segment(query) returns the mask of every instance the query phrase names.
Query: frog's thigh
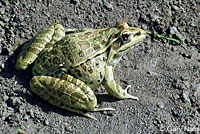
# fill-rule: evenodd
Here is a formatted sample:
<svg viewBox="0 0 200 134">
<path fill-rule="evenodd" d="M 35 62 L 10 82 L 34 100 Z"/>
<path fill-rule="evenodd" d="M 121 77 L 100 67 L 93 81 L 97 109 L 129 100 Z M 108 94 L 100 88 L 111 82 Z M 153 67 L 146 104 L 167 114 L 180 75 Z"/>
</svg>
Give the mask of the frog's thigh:
<svg viewBox="0 0 200 134">
<path fill-rule="evenodd" d="M 33 77 L 30 83 L 30 86 L 33 91 L 38 95 L 52 104 L 56 105 L 63 108 L 68 107 L 72 107 L 78 109 L 90 111 L 97 105 L 97 101 L 96 97 L 91 89 L 81 81 L 77 79 L 72 77 L 67 80 L 63 80 L 58 78 L 47 76 L 37 76 Z"/>
<path fill-rule="evenodd" d="M 25 44 L 22 49 L 18 57 L 16 64 L 16 69 L 21 70 L 25 70 L 31 63 L 35 61 L 35 60 L 38 56 L 40 52 L 44 50 L 45 47 L 47 47 L 47 45 L 51 45 L 63 38 L 65 35 L 65 31 L 62 25 L 55 23 L 54 24 L 37 34 L 29 43 Z"/>
<path fill-rule="evenodd" d="M 62 108 L 65 109 L 81 114 L 88 117 L 93 118 L 95 118 L 86 113 L 84 113 L 76 109 L 84 110 L 89 111 L 94 111 L 111 110 L 115 110 L 111 108 L 95 108 L 97 104 L 97 100 L 96 97 L 90 87 L 88 86 L 83 82 L 69 75 L 66 75 L 65 79 L 61 79 L 53 77 L 47 76 L 34 76 L 30 82 L 30 86 L 33 92 L 34 92 L 42 98 L 52 104 Z"/>
</svg>

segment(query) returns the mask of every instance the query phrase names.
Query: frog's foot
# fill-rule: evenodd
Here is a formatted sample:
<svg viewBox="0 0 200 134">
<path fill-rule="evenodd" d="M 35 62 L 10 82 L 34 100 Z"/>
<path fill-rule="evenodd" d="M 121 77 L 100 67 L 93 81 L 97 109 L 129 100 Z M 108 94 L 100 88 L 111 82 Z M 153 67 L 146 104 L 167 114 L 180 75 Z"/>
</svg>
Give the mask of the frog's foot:
<svg viewBox="0 0 200 134">
<path fill-rule="evenodd" d="M 127 93 L 127 91 L 130 87 L 131 89 L 131 85 L 129 85 L 123 90 L 125 90 L 126 96 L 128 99 L 129 99 L 137 100 L 138 102 L 139 98 L 135 96 L 133 96 Z"/>
<path fill-rule="evenodd" d="M 72 109 L 73 108 L 63 107 L 63 109 L 69 110 L 67 110 L 82 115 L 82 116 L 88 117 L 88 118 L 91 118 L 91 119 L 98 120 L 93 116 L 88 113 L 85 113 L 81 111 L 76 109 Z M 62 108 L 62 107 L 61 107 Z"/>
<path fill-rule="evenodd" d="M 135 96 L 133 96 L 129 94 L 128 94 L 127 90 L 132 86 L 129 85 L 124 89 L 113 80 L 111 81 L 107 81 L 103 84 L 106 86 L 106 90 L 109 91 L 107 92 L 113 96 L 117 97 L 119 99 L 128 99 L 139 100 L 139 98 Z"/>
<path fill-rule="evenodd" d="M 139 98 L 131 95 L 127 93 L 127 89 L 130 88 L 130 85 L 127 86 L 127 88 L 125 88 L 125 91 L 119 84 L 118 85 L 114 79 L 113 68 L 113 66 L 107 66 L 106 69 L 105 80 L 103 82 L 104 86 L 105 84 L 106 89 L 108 92 L 110 94 L 120 99 L 130 99 L 139 100 Z"/>
<path fill-rule="evenodd" d="M 127 93 L 127 91 L 131 86 L 132 85 L 128 85 L 124 90 L 126 95 L 127 96 L 125 96 L 121 98 L 118 99 L 130 99 L 137 100 L 138 102 L 139 98 L 135 96 L 133 96 Z M 107 92 L 103 93 L 100 95 L 105 95 L 112 96 L 112 94 Z"/>
</svg>

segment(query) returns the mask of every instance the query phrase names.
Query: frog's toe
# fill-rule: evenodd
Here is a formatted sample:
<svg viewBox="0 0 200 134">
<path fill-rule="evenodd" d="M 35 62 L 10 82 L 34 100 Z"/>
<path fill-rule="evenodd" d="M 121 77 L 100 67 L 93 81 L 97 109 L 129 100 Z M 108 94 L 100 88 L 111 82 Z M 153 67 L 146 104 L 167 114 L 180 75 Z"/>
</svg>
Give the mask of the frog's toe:
<svg viewBox="0 0 200 134">
<path fill-rule="evenodd" d="M 91 111 L 115 111 L 115 109 L 113 108 L 95 108 Z"/>
<path fill-rule="evenodd" d="M 131 88 L 131 85 L 128 85 L 124 90 L 127 92 L 128 89 Z"/>
<path fill-rule="evenodd" d="M 95 117 L 87 113 L 85 113 L 84 116 L 85 116 L 92 119 L 97 120 Z"/>
<path fill-rule="evenodd" d="M 133 96 L 127 93 L 128 94 L 124 95 L 122 99 L 130 99 L 137 100 L 138 102 L 139 98 L 135 96 Z"/>
</svg>

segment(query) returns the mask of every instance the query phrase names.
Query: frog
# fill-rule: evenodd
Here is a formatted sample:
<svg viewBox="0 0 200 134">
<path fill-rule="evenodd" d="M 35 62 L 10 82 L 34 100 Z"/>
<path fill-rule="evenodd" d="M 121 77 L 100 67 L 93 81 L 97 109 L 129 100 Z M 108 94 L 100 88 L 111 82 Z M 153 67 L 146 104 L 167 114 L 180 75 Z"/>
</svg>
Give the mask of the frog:
<svg viewBox="0 0 200 134">
<path fill-rule="evenodd" d="M 129 50 L 142 43 L 146 37 L 146 33 L 144 29 L 129 26 L 125 21 L 119 21 L 112 27 L 95 29 L 91 28 L 83 28 L 82 30 L 76 29 L 65 29 L 60 23 L 54 23 L 37 34 L 26 44 L 22 48 L 18 56 L 15 66 L 16 70 L 26 70 L 31 64 L 33 77 L 30 81 L 30 89 L 36 94 L 44 100 L 54 105 L 64 109 L 97 120 L 94 116 L 90 115 L 89 112 L 99 111 L 116 110 L 113 108 L 100 108 L 97 103 L 97 98 L 93 90 L 100 85 L 103 84 L 108 94 L 119 99 L 128 99 L 139 100 L 139 98 L 128 93 L 127 90 L 130 86 L 129 85 L 124 89 L 114 80 L 114 69 L 119 62 L 123 55 L 125 55 Z"/>
</svg>

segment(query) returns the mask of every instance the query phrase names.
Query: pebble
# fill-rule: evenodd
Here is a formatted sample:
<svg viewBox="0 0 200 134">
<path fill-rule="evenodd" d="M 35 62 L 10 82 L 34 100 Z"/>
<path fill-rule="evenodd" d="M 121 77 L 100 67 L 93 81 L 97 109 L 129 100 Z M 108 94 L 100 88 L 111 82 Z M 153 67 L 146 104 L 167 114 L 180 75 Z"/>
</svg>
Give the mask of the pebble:
<svg viewBox="0 0 200 134">
<path fill-rule="evenodd" d="M 172 5 L 172 9 L 176 11 L 180 10 L 179 9 L 179 7 L 175 5 Z"/>
<path fill-rule="evenodd" d="M 18 117 L 17 115 L 13 114 L 11 115 L 9 115 L 9 116 L 5 118 L 5 121 L 9 123 L 9 124 L 13 124 L 17 123 Z"/>
<path fill-rule="evenodd" d="M 114 10 L 113 9 L 113 5 L 107 2 L 104 2 L 104 7 L 110 11 Z"/>
<path fill-rule="evenodd" d="M 0 69 L 4 69 L 5 68 L 5 64 L 0 62 L 1 64 L 0 65 Z"/>
<path fill-rule="evenodd" d="M 9 97 L 7 101 L 6 101 L 8 105 L 9 106 L 13 108 L 15 108 L 21 104 L 21 101 L 16 97 Z"/>
<path fill-rule="evenodd" d="M 166 106 L 165 105 L 163 101 L 158 101 L 157 105 L 159 105 L 157 106 L 162 109 Z"/>
<path fill-rule="evenodd" d="M 151 20 L 151 21 L 155 21 L 160 17 L 158 15 L 154 14 L 150 14 Z"/>
<path fill-rule="evenodd" d="M 195 87 L 196 91 L 194 94 L 194 95 L 196 98 L 200 98 L 200 83 L 198 84 L 196 84 L 196 89 Z"/>
<path fill-rule="evenodd" d="M 49 125 L 49 120 L 47 119 L 44 120 L 44 125 Z"/>
<path fill-rule="evenodd" d="M 183 81 L 184 86 L 186 89 L 190 89 L 190 85 L 191 86 L 189 81 Z"/>
<path fill-rule="evenodd" d="M 0 8 L 0 13 L 1 15 L 5 14 L 5 8 Z"/>
<path fill-rule="evenodd" d="M 199 92 L 200 90 L 200 83 L 198 84 L 196 84 L 196 88 Z"/>
<path fill-rule="evenodd" d="M 29 114 L 31 118 L 34 118 L 35 116 L 33 111 L 31 110 L 30 109 L 27 113 Z"/>
<path fill-rule="evenodd" d="M 5 6 L 8 6 L 10 4 L 8 0 L 2 0 L 2 4 Z"/>
<path fill-rule="evenodd" d="M 170 29 L 170 33 L 173 35 L 175 35 L 182 41 L 186 40 L 184 39 L 186 38 L 182 35 L 180 33 L 176 27 L 172 27 Z"/>
<path fill-rule="evenodd" d="M 9 97 L 5 94 L 3 96 L 3 101 L 7 101 Z"/>
<path fill-rule="evenodd" d="M 80 1 L 78 0 L 70 0 L 70 3 L 76 5 L 80 3 Z"/>
<path fill-rule="evenodd" d="M 185 101 L 189 103 L 192 103 L 190 101 L 189 94 L 190 92 L 188 90 L 184 90 L 182 94 Z"/>
<path fill-rule="evenodd" d="M 187 52 L 181 52 L 181 55 L 185 58 L 186 58 L 190 59 L 192 56 L 192 54 Z"/>
<path fill-rule="evenodd" d="M 146 72 L 152 76 L 157 76 L 159 74 L 154 71 L 150 70 L 149 70 Z"/>
<path fill-rule="evenodd" d="M 30 120 L 29 119 L 29 116 L 27 115 L 25 115 L 23 119 L 26 121 Z"/>
<path fill-rule="evenodd" d="M 176 27 L 171 27 L 170 29 L 170 33 L 173 34 L 179 33 L 178 32 L 178 31 Z"/>
</svg>

